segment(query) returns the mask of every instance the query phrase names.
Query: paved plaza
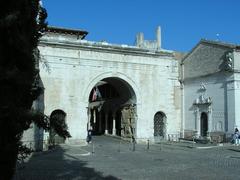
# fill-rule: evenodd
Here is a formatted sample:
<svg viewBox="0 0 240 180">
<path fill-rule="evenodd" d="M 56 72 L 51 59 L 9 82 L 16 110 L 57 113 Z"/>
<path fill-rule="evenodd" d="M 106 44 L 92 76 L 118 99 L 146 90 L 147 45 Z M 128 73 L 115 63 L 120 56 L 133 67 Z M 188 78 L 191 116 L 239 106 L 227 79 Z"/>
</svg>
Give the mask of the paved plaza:
<svg viewBox="0 0 240 180">
<path fill-rule="evenodd" d="M 131 143 L 113 137 L 97 136 L 93 138 L 93 143 L 86 146 L 80 145 L 62 145 L 53 150 L 48 152 L 38 153 L 34 155 L 23 165 L 19 166 L 14 180 L 26 179 L 53 180 L 69 180 L 88 179 L 92 180 L 105 179 L 121 179 L 125 180 L 151 179 L 156 180 L 167 179 L 205 179 L 227 179 L 225 180 L 233 179 L 235 180 L 240 178 L 240 147 L 230 145 L 216 146 L 207 146 L 199 147 L 199 145 L 186 143 L 174 143 L 166 142 L 159 144 L 150 144 L 149 150 L 147 144 L 136 144 L 135 148 Z"/>
</svg>

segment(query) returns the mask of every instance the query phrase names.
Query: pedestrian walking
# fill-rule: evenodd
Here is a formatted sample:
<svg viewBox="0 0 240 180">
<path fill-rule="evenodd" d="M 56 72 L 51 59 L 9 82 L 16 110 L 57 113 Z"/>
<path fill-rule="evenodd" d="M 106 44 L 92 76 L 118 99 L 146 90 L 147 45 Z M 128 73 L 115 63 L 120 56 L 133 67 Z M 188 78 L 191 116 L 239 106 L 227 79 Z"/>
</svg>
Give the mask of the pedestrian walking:
<svg viewBox="0 0 240 180">
<path fill-rule="evenodd" d="M 238 128 L 235 128 L 233 139 L 234 139 L 234 144 L 237 146 L 239 146 L 239 140 L 240 136 Z"/>
</svg>

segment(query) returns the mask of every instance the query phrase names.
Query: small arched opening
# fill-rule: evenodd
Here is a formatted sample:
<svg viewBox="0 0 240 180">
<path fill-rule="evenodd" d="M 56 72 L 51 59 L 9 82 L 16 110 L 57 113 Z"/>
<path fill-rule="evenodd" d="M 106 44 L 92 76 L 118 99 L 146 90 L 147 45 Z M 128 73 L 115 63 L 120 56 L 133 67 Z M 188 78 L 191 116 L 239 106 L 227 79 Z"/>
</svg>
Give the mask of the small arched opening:
<svg viewBox="0 0 240 180">
<path fill-rule="evenodd" d="M 66 120 L 66 115 L 67 115 L 64 111 L 60 109 L 55 109 L 57 110 L 52 111 L 51 116 L 50 114 L 50 127 L 52 126 L 51 124 L 55 124 L 54 125 L 57 129 L 59 125 L 60 126 L 64 124 L 65 124 Z M 49 136 L 50 134 L 50 145 L 51 143 L 54 144 L 60 144 L 65 143 L 65 139 L 56 134 L 55 130 L 51 128 L 50 131 Z"/>
<path fill-rule="evenodd" d="M 167 120 L 165 113 L 161 112 L 157 112 L 154 117 L 154 137 L 162 138 L 162 139 L 166 138 L 166 118 Z"/>
</svg>

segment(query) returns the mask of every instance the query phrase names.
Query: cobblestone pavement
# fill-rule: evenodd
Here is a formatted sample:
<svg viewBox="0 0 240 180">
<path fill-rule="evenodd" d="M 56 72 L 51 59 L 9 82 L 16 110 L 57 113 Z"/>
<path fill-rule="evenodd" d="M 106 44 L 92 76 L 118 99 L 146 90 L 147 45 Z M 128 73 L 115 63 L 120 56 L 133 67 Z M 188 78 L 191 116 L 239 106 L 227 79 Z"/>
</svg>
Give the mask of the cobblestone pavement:
<svg viewBox="0 0 240 180">
<path fill-rule="evenodd" d="M 59 179 L 67 180 L 88 179 L 96 180 L 101 179 L 124 179 L 139 180 L 144 179 L 162 180 L 166 179 L 168 180 L 175 179 L 179 180 L 206 179 L 224 179 L 228 180 L 233 179 L 240 179 L 240 147 L 230 146 L 226 146 L 202 149 L 192 148 L 181 143 L 166 143 L 151 145 L 148 150 L 146 145 L 135 144 L 135 152 L 132 144 L 112 137 L 100 136 L 102 137 L 93 137 L 93 143 L 87 146 L 73 145 L 63 145 L 50 152 L 33 155 L 25 164 L 19 167 L 14 180 L 25 179 L 23 180 L 37 179 L 42 180 L 46 179 L 50 180 Z"/>
</svg>

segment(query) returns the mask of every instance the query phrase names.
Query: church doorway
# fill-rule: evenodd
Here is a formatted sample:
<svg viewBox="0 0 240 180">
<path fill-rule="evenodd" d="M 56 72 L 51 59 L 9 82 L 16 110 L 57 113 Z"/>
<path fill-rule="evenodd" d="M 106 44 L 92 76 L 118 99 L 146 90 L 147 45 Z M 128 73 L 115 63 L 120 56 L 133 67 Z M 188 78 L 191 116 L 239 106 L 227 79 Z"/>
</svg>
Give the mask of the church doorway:
<svg viewBox="0 0 240 180">
<path fill-rule="evenodd" d="M 201 122 L 201 135 L 202 137 L 206 137 L 207 136 L 208 128 L 208 117 L 207 113 L 203 112 L 202 111 L 200 120 Z"/>
<path fill-rule="evenodd" d="M 124 137 L 129 138 L 134 138 L 135 133 L 137 108 L 136 105 L 136 96 L 134 91 L 132 87 L 127 82 L 122 79 L 115 77 L 108 77 L 110 78 L 105 78 L 98 82 L 92 89 L 89 96 L 88 115 L 88 129 L 91 128 L 93 135 L 115 135 Z"/>
<path fill-rule="evenodd" d="M 162 112 L 157 112 L 154 117 L 154 137 L 159 137 L 163 139 L 166 137 L 166 115 Z"/>
</svg>

